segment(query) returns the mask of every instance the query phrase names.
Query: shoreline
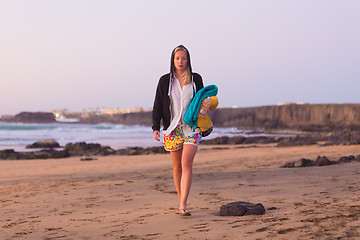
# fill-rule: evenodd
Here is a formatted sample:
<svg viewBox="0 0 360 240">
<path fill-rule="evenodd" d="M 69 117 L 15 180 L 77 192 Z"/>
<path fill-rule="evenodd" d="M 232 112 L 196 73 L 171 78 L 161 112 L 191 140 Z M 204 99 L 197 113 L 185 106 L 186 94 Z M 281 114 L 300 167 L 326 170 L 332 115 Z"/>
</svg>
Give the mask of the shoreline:
<svg viewBox="0 0 360 240">
<path fill-rule="evenodd" d="M 245 148 L 233 145 L 224 145 L 222 149 L 215 149 L 211 146 L 201 145 L 194 161 L 194 177 L 189 199 L 189 207 L 192 213 L 191 218 L 184 218 L 174 214 L 178 201 L 173 184 L 171 162 L 169 156 L 164 154 L 156 154 L 132 156 L 96 156 L 97 161 L 81 162 L 79 157 L 72 157 L 64 159 L 0 161 L 1 172 L 0 183 L 2 210 L 0 225 L 4 239 L 22 238 L 29 239 L 61 238 L 72 239 L 228 239 L 281 239 L 346 238 L 353 239 L 360 236 L 359 218 L 360 214 L 359 195 L 360 184 L 357 180 L 360 174 L 360 162 L 327 166 L 291 169 L 279 168 L 282 164 L 302 158 L 314 158 L 325 155 L 332 159 L 336 159 L 344 155 L 360 155 L 359 145 L 322 147 L 317 145 L 278 148 L 272 144 L 258 145 Z M 264 204 L 266 211 L 264 215 L 257 216 L 253 215 L 240 217 L 220 217 L 218 213 L 220 206 L 233 201 L 245 201 Z"/>
<path fill-rule="evenodd" d="M 308 146 L 314 145 L 323 146 L 350 145 L 355 145 L 360 144 L 360 132 L 347 130 L 343 131 L 327 132 L 301 132 L 293 130 L 288 131 L 282 130 L 273 130 L 269 133 L 253 130 L 248 132 L 229 134 L 224 131 L 216 133 L 209 137 L 203 138 L 200 145 L 204 145 L 215 146 L 214 149 L 223 149 L 225 145 L 234 145 L 240 148 L 245 148 L 249 145 L 268 144 L 276 144 L 277 147 Z M 42 159 L 71 157 L 78 156 L 92 156 L 123 155 L 141 155 L 163 153 L 168 153 L 163 148 L 162 142 L 156 142 L 151 138 L 152 144 L 143 144 L 142 147 L 136 146 L 129 146 L 115 149 L 107 145 L 102 145 L 98 143 L 88 143 L 84 141 L 72 143 L 68 143 L 62 147 L 58 142 L 51 138 L 38 141 L 26 146 L 25 150 L 19 151 L 9 148 L 0 151 L 0 160 Z"/>
</svg>

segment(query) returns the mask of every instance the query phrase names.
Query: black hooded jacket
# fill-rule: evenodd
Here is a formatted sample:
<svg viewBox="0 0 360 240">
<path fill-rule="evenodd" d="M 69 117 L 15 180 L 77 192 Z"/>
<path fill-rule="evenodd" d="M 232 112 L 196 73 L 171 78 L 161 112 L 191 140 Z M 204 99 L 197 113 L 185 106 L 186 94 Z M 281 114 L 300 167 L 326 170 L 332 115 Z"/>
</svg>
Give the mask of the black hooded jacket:
<svg viewBox="0 0 360 240">
<path fill-rule="evenodd" d="M 199 74 L 192 72 L 189 52 L 184 46 L 180 45 L 174 49 L 171 55 L 170 73 L 163 75 L 160 79 L 158 83 L 154 103 L 152 113 L 152 123 L 153 123 L 152 127 L 153 131 L 157 130 L 160 131 L 160 124 L 162 119 L 163 125 L 165 130 L 169 127 L 171 119 L 169 90 L 169 85 L 173 76 L 173 72 L 175 71 L 174 61 L 175 49 L 180 47 L 186 50 L 187 54 L 188 62 L 190 70 L 192 77 L 190 84 L 195 84 L 196 93 L 199 90 L 204 87 L 203 83 L 202 78 Z"/>
</svg>

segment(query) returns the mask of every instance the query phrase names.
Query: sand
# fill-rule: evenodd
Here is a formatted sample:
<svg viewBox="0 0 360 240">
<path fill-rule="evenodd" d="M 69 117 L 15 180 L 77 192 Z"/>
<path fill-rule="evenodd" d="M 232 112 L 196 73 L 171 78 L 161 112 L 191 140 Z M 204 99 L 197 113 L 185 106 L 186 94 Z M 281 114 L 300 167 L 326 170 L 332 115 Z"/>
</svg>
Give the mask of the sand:
<svg viewBox="0 0 360 240">
<path fill-rule="evenodd" d="M 190 217 L 183 217 L 173 214 L 178 202 L 172 179 L 172 172 L 170 159 L 168 154 L 133 156 L 116 156 L 98 157 L 93 161 L 80 161 L 80 157 L 63 159 L 6 161 L 0 161 L 0 239 L 360 239 L 360 163 L 351 163 L 327 166 L 291 169 L 280 168 L 281 164 L 303 158 L 315 159 L 319 155 L 324 155 L 333 160 L 345 155 L 360 155 L 360 146 L 312 146 L 279 148 L 272 145 L 257 145 L 256 147 L 242 148 L 234 146 L 223 146 L 219 149 L 211 149 L 215 146 L 201 146 L 194 162 L 194 178 L 189 200 Z M 258 216 L 224 217 L 218 216 L 221 205 L 234 201 L 245 201 L 263 204 L 267 210 L 265 214 Z"/>
</svg>

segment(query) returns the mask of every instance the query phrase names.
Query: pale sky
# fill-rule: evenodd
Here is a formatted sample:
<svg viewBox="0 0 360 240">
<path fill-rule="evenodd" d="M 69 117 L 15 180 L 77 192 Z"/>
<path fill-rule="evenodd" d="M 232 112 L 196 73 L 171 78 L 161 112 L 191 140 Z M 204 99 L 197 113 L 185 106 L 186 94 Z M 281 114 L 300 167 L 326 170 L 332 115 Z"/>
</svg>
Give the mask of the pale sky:
<svg viewBox="0 0 360 240">
<path fill-rule="evenodd" d="M 152 107 L 156 86 L 160 76 L 169 71 L 171 50 L 179 44 L 185 45 L 190 51 L 193 71 L 202 74 L 205 85 L 216 84 L 219 88 L 219 107 L 275 105 L 281 102 L 332 103 L 360 103 L 360 1 L 356 0 L 232 0 L 213 1 L 207 0 L 184 0 L 180 1 L 162 0 L 134 0 L 128 1 L 108 0 L 1 0 L 0 5 L 0 114 L 14 114 L 24 111 L 48 111 L 65 108 L 71 111 L 79 111 L 88 107 L 112 107 L 131 108 L 140 106 L 146 109 Z"/>
</svg>

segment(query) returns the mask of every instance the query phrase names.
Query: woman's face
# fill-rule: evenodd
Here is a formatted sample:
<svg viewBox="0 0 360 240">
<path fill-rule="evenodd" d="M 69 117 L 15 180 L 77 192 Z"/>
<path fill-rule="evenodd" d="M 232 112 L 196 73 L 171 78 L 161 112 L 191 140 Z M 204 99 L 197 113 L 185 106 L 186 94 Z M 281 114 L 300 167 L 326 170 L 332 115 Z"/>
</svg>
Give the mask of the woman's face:
<svg viewBox="0 0 360 240">
<path fill-rule="evenodd" d="M 182 71 L 186 69 L 187 67 L 188 60 L 187 57 L 187 53 L 183 50 L 179 50 L 175 53 L 174 60 L 174 65 L 176 69 Z"/>
</svg>

